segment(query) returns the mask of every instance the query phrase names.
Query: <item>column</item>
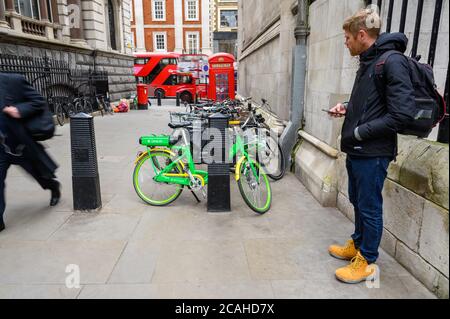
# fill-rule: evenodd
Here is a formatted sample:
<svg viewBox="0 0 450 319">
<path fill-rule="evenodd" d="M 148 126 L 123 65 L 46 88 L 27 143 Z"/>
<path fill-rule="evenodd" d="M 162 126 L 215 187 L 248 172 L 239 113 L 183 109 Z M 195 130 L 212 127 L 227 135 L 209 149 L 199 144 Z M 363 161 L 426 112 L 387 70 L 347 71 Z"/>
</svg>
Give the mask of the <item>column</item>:
<svg viewBox="0 0 450 319">
<path fill-rule="evenodd" d="M 136 37 L 136 51 L 140 52 L 144 52 L 146 51 L 145 40 L 144 23 L 143 6 L 143 0 L 136 0 L 134 1 L 135 5 L 135 15 Z"/>
<path fill-rule="evenodd" d="M 178 53 L 183 53 L 183 47 L 184 49 L 183 40 L 183 18 L 182 1 L 185 1 L 183 0 L 174 0 L 174 8 L 175 30 L 175 52 Z"/>
<path fill-rule="evenodd" d="M 3 0 L 0 0 L 0 28 L 9 28 L 9 24 L 6 22 L 5 9 L 5 5 Z"/>
<path fill-rule="evenodd" d="M 60 23 L 60 19 L 59 16 L 57 0 L 51 0 L 51 6 L 53 21 L 53 23 L 59 24 Z"/>
<path fill-rule="evenodd" d="M 54 38 L 54 33 L 52 24 L 50 22 L 48 12 L 48 8 L 47 1 L 45 0 L 39 0 L 39 4 L 41 21 L 46 22 L 45 31 L 47 39 L 53 40 Z"/>
<path fill-rule="evenodd" d="M 6 7 L 6 11 L 11 12 L 15 12 L 14 5 L 14 0 L 5 0 Z"/>
<path fill-rule="evenodd" d="M 15 31 L 22 32 L 22 27 L 21 18 L 19 14 L 15 11 L 14 0 L 5 0 L 6 8 L 6 12 L 9 12 L 11 21 L 11 28 L 15 30 Z"/>
<path fill-rule="evenodd" d="M 51 7 L 53 22 L 53 27 L 56 31 L 56 33 L 54 32 L 56 39 L 61 40 L 62 40 L 62 27 L 61 25 L 59 13 L 57 0 L 51 0 Z"/>
<path fill-rule="evenodd" d="M 67 0 L 69 20 L 69 24 L 71 41 L 78 44 L 87 44 L 84 37 L 83 18 L 82 11 L 81 0 Z"/>
</svg>

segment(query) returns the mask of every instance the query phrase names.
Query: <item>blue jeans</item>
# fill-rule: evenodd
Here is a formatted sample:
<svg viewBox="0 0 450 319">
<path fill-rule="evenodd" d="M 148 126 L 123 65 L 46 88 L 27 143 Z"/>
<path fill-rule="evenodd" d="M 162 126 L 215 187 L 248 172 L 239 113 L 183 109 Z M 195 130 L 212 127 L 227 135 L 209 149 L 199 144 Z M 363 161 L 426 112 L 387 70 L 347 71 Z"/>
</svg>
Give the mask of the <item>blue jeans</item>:
<svg viewBox="0 0 450 319">
<path fill-rule="evenodd" d="M 387 174 L 387 170 L 392 158 L 388 157 L 364 158 L 357 158 L 348 156 L 346 161 L 349 183 L 349 192 L 350 202 L 354 205 L 355 219 L 355 231 L 352 237 L 356 246 L 369 264 L 374 263 L 379 256 L 378 249 L 381 241 L 383 229 L 383 202 L 382 191 Z"/>
</svg>

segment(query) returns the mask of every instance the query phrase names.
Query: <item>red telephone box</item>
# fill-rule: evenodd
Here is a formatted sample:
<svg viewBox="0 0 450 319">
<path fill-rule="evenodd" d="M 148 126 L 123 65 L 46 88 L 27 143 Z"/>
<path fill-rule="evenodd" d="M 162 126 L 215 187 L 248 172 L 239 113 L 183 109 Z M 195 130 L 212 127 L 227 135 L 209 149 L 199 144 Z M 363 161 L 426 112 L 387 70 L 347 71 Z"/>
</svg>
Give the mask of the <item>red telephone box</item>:
<svg viewBox="0 0 450 319">
<path fill-rule="evenodd" d="M 234 65 L 235 59 L 232 54 L 222 53 L 218 53 L 213 55 L 209 59 L 209 83 L 208 98 L 214 100 L 218 101 L 222 101 L 228 98 L 235 99 L 235 80 Z"/>
</svg>

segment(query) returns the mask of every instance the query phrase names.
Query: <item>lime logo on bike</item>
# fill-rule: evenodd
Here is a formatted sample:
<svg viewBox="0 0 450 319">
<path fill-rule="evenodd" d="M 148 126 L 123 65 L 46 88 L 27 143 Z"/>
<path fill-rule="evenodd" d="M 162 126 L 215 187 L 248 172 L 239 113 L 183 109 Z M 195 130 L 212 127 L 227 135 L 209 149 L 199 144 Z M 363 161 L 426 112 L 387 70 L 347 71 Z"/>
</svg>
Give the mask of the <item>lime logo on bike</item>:
<svg viewBox="0 0 450 319">
<path fill-rule="evenodd" d="M 139 142 L 140 142 L 141 145 L 146 146 L 152 147 L 155 146 L 160 146 L 169 147 L 170 145 L 170 137 L 165 135 L 161 135 L 157 136 L 145 136 L 141 137 Z"/>
</svg>

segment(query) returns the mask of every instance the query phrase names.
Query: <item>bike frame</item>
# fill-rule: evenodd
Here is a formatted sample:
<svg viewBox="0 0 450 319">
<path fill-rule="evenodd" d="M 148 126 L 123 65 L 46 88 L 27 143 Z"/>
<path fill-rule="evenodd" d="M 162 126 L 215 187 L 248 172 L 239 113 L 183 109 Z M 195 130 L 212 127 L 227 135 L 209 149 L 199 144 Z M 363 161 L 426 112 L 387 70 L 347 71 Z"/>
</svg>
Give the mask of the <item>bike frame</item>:
<svg viewBox="0 0 450 319">
<path fill-rule="evenodd" d="M 191 186 L 194 178 L 200 178 L 203 187 L 208 184 L 208 172 L 201 170 L 197 170 L 191 153 L 189 144 L 186 137 L 186 133 L 182 131 L 183 137 L 185 144 L 182 146 L 176 146 L 170 147 L 170 150 L 177 151 L 179 154 L 181 150 L 181 155 L 175 159 L 167 166 L 163 169 L 160 173 L 152 160 L 151 163 L 155 173 L 154 179 L 156 182 L 174 184 L 186 186 Z M 247 160 L 254 175 L 258 177 L 257 179 L 259 184 L 259 170 L 247 152 L 248 146 L 243 141 L 241 137 L 237 134 L 236 141 L 231 147 L 229 154 L 230 162 L 238 153 L 243 155 L 236 166 L 235 176 L 236 181 L 239 181 L 240 177 L 240 169 L 244 160 Z M 172 173 L 173 169 L 179 165 L 180 163 L 185 172 L 177 174 Z M 151 151 L 156 149 L 151 149 L 147 146 L 147 152 L 150 157 L 151 155 Z M 183 160 L 187 160 L 188 169 L 186 170 Z"/>
</svg>

